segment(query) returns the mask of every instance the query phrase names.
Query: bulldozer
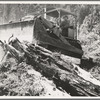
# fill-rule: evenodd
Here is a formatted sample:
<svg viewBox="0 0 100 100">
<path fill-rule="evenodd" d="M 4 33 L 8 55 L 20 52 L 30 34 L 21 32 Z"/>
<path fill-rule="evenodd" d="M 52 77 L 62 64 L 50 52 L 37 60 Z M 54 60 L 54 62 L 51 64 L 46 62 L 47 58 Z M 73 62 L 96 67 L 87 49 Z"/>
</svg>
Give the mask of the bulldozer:
<svg viewBox="0 0 100 100">
<path fill-rule="evenodd" d="M 61 8 L 51 8 L 47 9 L 46 7 L 45 11 L 40 14 L 34 15 L 33 19 L 29 20 L 23 20 L 18 22 L 14 22 L 6 24 L 0 25 L 0 40 L 5 41 L 3 40 L 8 40 L 11 35 L 14 34 L 14 36 L 18 38 L 21 41 L 26 40 L 24 41 L 28 41 L 32 43 L 40 45 L 52 51 L 56 51 L 56 50 L 63 54 L 73 57 L 81 59 L 83 54 L 83 51 L 79 40 L 77 40 L 77 37 L 76 28 L 72 30 L 71 29 L 67 32 L 69 33 L 65 32 L 69 35 L 67 37 L 63 36 L 62 33 L 60 26 L 60 21 L 58 25 L 57 25 L 56 21 L 54 22 L 50 20 L 47 19 L 47 16 L 49 16 L 56 19 L 59 18 L 59 20 L 62 16 L 67 15 L 71 15 L 75 17 L 76 17 L 76 15 Z"/>
<path fill-rule="evenodd" d="M 51 21 L 46 18 L 46 16 L 50 16 L 54 18 L 59 18 L 60 20 L 62 16 L 67 15 L 71 15 L 75 17 L 76 17 L 76 15 L 61 8 L 50 8 L 52 9 L 48 8 L 50 9 L 46 9 L 45 13 L 47 14 L 43 16 L 45 17 L 40 16 L 37 18 L 36 19 L 34 23 L 34 27 L 33 40 L 34 42 L 36 39 L 37 43 L 38 44 L 47 48 L 51 50 L 51 51 L 55 50 L 53 51 L 57 50 L 66 55 L 77 58 L 81 58 L 83 54 L 82 48 L 79 40 L 77 40 L 77 35 L 76 28 L 72 29 L 69 29 L 67 34 L 67 32 L 66 31 L 67 37 L 62 35 L 62 30 L 61 32 L 60 24 L 61 22 L 59 21 L 58 25 L 54 25 L 57 23 L 52 21 Z"/>
</svg>

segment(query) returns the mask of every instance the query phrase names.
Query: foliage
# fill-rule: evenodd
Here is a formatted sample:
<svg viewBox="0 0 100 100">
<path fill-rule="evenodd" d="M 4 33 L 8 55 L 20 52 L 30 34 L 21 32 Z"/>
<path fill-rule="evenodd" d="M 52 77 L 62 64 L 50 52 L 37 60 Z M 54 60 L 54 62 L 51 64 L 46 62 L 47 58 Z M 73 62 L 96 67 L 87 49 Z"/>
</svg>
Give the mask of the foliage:
<svg viewBox="0 0 100 100">
<path fill-rule="evenodd" d="M 99 30 L 100 26 L 100 21 L 99 14 L 96 10 L 95 8 L 93 12 L 94 13 L 92 13 L 85 17 L 84 22 L 83 20 L 83 24 L 80 25 L 79 34 L 79 39 L 82 45 L 84 53 L 84 56 L 88 58 L 90 57 L 93 58 L 94 61 L 99 63 L 100 59 L 100 54 L 99 56 L 100 52 L 99 50 L 100 48 L 100 28 Z"/>
</svg>

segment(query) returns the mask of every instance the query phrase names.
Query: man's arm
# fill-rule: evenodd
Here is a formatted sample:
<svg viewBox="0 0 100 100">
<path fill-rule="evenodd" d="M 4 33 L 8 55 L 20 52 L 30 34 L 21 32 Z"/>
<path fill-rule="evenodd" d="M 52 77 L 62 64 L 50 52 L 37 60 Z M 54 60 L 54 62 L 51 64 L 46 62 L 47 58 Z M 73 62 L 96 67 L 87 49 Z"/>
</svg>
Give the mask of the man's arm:
<svg viewBox="0 0 100 100">
<path fill-rule="evenodd" d="M 69 26 L 69 28 L 74 29 L 76 28 L 73 26 Z"/>
</svg>

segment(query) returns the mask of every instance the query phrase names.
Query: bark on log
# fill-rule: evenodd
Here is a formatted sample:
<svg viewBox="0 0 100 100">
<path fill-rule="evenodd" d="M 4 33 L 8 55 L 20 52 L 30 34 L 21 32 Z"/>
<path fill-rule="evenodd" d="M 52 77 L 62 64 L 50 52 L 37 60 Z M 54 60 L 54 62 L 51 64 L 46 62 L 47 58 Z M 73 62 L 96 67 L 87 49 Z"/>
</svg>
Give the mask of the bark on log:
<svg viewBox="0 0 100 100">
<path fill-rule="evenodd" d="M 95 83 L 95 82 L 90 81 L 93 80 L 95 80 L 99 83 L 97 80 L 92 77 L 91 80 L 88 80 L 83 76 L 85 75 L 81 76 L 82 70 L 82 69 L 77 66 L 75 66 L 71 63 L 63 60 L 60 56 L 60 54 L 57 54 L 53 53 L 50 51 L 40 46 L 28 43 L 26 44 L 28 45 L 25 45 L 18 41 L 11 43 L 14 44 L 14 43 L 18 46 L 19 44 L 19 48 L 18 48 L 14 45 L 13 45 L 15 49 L 19 50 L 20 52 L 21 53 L 20 49 L 21 51 L 22 49 L 25 54 L 25 58 L 27 58 L 27 63 L 33 66 L 35 70 L 38 70 L 40 72 L 46 77 L 53 80 L 57 87 L 60 88 L 60 87 L 69 93 L 71 94 L 69 95 L 76 96 L 100 96 L 100 85 Z"/>
</svg>

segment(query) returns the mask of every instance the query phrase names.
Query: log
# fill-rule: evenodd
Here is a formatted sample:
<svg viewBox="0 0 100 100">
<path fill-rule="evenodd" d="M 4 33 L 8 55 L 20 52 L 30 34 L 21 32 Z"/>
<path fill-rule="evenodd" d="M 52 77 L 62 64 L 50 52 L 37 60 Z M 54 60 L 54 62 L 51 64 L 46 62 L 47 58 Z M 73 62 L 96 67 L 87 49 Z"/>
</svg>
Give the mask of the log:
<svg viewBox="0 0 100 100">
<path fill-rule="evenodd" d="M 9 53 L 19 62 L 20 60 L 21 62 L 24 56 L 24 51 L 23 53 L 16 49 L 11 45 L 10 45 L 5 42 L 4 44 L 1 40 L 0 42 L 2 43 L 2 46 L 5 52 L 5 56 L 8 51 L 9 51 Z M 4 58 L 4 57 L 3 56 L 3 58 Z"/>
<path fill-rule="evenodd" d="M 23 43 L 17 41 L 16 44 L 17 45 L 19 45 L 19 51 L 17 47 L 13 45 L 15 49 L 17 49 L 21 54 L 20 48 L 25 53 L 25 57 L 27 60 L 27 64 L 29 64 L 33 66 L 33 68 L 41 73 L 43 73 L 41 74 L 49 79 L 53 80 L 56 85 L 56 87 L 60 89 L 61 88 L 67 92 L 72 96 L 100 96 L 100 81 L 96 80 L 92 75 L 82 69 L 78 66 L 68 61 L 66 61 L 60 57 L 60 54 L 56 53 L 54 53 L 40 46 L 29 43 L 25 44 L 21 44 Z M 14 41 L 12 44 L 15 43 Z"/>
</svg>

